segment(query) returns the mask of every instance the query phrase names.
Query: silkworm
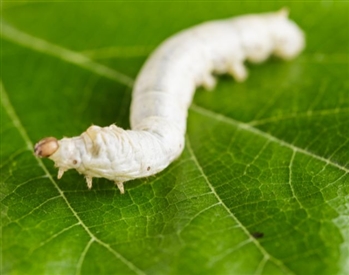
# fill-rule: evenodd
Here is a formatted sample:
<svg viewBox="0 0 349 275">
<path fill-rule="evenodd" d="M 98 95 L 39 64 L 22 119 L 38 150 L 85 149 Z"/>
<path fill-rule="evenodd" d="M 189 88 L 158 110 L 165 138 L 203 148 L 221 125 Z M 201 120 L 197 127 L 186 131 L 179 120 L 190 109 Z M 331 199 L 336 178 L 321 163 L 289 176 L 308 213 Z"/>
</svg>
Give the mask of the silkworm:
<svg viewBox="0 0 349 275">
<path fill-rule="evenodd" d="M 207 89 L 214 89 L 216 81 L 213 74 L 231 74 L 236 81 L 244 81 L 247 76 L 247 71 L 244 65 L 245 60 L 255 63 L 262 62 L 271 55 L 287 60 L 296 56 L 305 47 L 304 35 L 300 28 L 292 21 L 288 19 L 288 12 L 284 8 L 280 11 L 268 13 L 247 15 L 224 20 L 210 21 L 188 29 L 177 34 L 164 41 L 152 54 L 142 68 L 135 82 L 132 97 L 130 122 L 132 130 L 125 130 L 113 124 L 107 127 L 91 126 L 84 132 L 80 136 L 58 140 L 54 137 L 44 138 L 35 145 L 34 151 L 37 156 L 50 158 L 59 169 L 58 178 L 62 177 L 64 172 L 69 169 L 75 169 L 85 176 L 88 188 L 92 188 L 92 177 L 105 178 L 114 181 L 120 192 L 124 193 L 124 182 L 134 179 L 153 175 L 163 170 L 182 153 L 185 143 L 186 122 L 189 106 L 196 88 L 202 86 Z"/>
</svg>

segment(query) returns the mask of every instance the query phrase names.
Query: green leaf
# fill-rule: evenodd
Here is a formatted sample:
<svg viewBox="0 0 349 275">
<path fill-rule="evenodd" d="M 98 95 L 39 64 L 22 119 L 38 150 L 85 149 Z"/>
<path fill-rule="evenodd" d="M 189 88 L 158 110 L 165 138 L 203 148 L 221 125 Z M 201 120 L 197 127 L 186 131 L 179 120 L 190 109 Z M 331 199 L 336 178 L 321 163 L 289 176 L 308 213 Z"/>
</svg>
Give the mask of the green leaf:
<svg viewBox="0 0 349 275">
<path fill-rule="evenodd" d="M 2 6 L 1 99 L 1 153 L 2 253 L 1 274 L 349 274 L 349 164 L 348 35 L 348 2 L 185 2 L 100 2 L 28 2 L 4 2 Z M 77 136 L 93 123 L 104 127 L 114 122 L 127 129 L 133 81 L 148 55 L 163 40 L 176 32 L 204 21 L 244 14 L 277 10 L 284 6 L 289 6 L 292 18 L 305 30 L 308 47 L 297 59 L 287 62 L 272 59 L 260 65 L 248 65 L 250 75 L 245 83 L 236 83 L 229 77 L 223 76 L 214 92 L 198 91 L 189 112 L 186 148 L 181 157 L 163 172 L 155 176 L 126 183 L 126 195 L 121 195 L 111 182 L 104 179 L 95 180 L 92 191 L 87 190 L 84 178 L 71 170 L 58 182 L 52 161 L 38 159 L 33 156 L 33 144 L 44 136 Z"/>
</svg>

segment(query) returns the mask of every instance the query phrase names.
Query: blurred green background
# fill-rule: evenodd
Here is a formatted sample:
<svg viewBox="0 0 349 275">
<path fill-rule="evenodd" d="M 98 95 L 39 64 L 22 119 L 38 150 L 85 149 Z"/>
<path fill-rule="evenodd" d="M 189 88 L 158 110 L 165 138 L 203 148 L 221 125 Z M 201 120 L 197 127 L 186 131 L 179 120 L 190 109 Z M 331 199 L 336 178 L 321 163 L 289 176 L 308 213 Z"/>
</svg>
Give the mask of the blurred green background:
<svg viewBox="0 0 349 275">
<path fill-rule="evenodd" d="M 301 2 L 266 1 L 224 2 L 25 2 L 1 1 L 1 194 L 2 226 L 1 249 L 2 257 L 1 274 L 349 274 L 349 173 L 348 152 L 349 148 L 348 51 L 348 2 L 321 1 Z M 189 112 L 186 148 L 182 156 L 163 172 L 155 176 L 126 183 L 126 194 L 122 196 L 110 181 L 95 178 L 93 188 L 90 192 L 83 177 L 74 171 L 67 172 L 60 181 L 56 180 L 56 170 L 51 161 L 36 159 L 32 152 L 33 144 L 44 136 L 77 136 L 93 123 L 104 127 L 112 123 L 128 128 L 129 109 L 133 81 L 148 55 L 166 38 L 183 29 L 205 21 L 246 14 L 278 10 L 283 7 L 290 8 L 290 17 L 305 31 L 307 44 L 305 51 L 293 61 L 285 62 L 273 58 L 260 65 L 248 65 L 249 77 L 245 83 L 237 83 L 228 76 L 222 76 L 214 92 L 198 91 Z"/>
</svg>

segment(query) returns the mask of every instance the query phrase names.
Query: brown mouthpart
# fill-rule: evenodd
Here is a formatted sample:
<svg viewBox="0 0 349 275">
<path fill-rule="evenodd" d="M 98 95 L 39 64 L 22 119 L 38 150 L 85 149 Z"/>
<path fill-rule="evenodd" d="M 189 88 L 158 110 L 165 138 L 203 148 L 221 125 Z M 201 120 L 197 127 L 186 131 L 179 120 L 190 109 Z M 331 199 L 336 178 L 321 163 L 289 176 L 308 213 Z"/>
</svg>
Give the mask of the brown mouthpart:
<svg viewBox="0 0 349 275">
<path fill-rule="evenodd" d="M 56 138 L 52 137 L 48 137 L 41 140 L 35 145 L 34 150 L 35 155 L 39 157 L 49 157 L 54 153 L 56 152 L 59 147 L 58 141 Z"/>
</svg>

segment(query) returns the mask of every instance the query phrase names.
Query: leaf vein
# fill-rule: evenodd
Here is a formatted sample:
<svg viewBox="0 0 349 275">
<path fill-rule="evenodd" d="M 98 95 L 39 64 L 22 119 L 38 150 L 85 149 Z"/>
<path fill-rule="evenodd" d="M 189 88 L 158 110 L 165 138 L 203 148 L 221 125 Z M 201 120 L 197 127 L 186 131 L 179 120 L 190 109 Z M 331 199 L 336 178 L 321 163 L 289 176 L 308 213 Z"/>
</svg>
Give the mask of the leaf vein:
<svg viewBox="0 0 349 275">
<path fill-rule="evenodd" d="M 292 173 L 294 162 L 294 161 L 296 154 L 297 151 L 294 151 L 293 149 L 291 159 L 289 165 L 289 184 L 292 195 L 292 197 L 296 200 L 300 207 L 306 210 L 301 203 L 296 195 L 292 181 L 293 175 L 293 171 Z"/>
<path fill-rule="evenodd" d="M 60 231 L 52 235 L 47 239 L 46 240 L 41 242 L 38 247 L 33 248 L 30 252 L 29 254 L 31 254 L 35 251 L 42 247 L 57 237 L 63 233 L 78 225 L 80 225 L 80 223 L 78 222 L 68 227 L 64 228 Z"/>
<path fill-rule="evenodd" d="M 257 248 L 262 254 L 264 256 L 269 258 L 277 265 L 287 274 L 293 274 L 293 272 L 286 267 L 282 262 L 271 255 L 261 246 L 259 242 L 252 237 L 245 226 L 240 222 L 219 196 L 211 183 L 206 175 L 197 159 L 193 150 L 191 146 L 189 138 L 187 138 L 187 146 L 188 150 L 192 157 L 194 162 L 205 181 L 218 201 L 219 202 L 221 203 L 223 207 L 227 212 L 230 216 L 242 230 L 246 235 L 248 237 L 248 241 L 251 241 Z"/>
<path fill-rule="evenodd" d="M 263 119 L 254 120 L 247 123 L 248 125 L 253 126 L 261 125 L 272 122 L 279 122 L 283 120 L 296 119 L 300 117 L 310 118 L 318 116 L 336 115 L 339 114 L 344 113 L 344 114 L 349 112 L 349 108 L 336 108 L 334 109 L 329 109 L 317 110 L 315 111 L 309 110 L 305 112 L 292 113 L 287 115 L 283 115 L 265 118 Z"/>
<path fill-rule="evenodd" d="M 118 82 L 130 87 L 133 85 L 133 79 L 119 72 L 101 64 L 93 61 L 93 60 L 81 54 L 62 47 L 49 42 L 43 39 L 35 37 L 31 35 L 21 31 L 6 23 L 2 21 L 2 29 L 1 36 L 6 39 L 10 41 L 33 50 L 49 55 L 53 56 L 93 72 L 97 74 Z"/>
<path fill-rule="evenodd" d="M 106 243 L 96 237 L 83 222 L 77 213 L 72 207 L 63 192 L 53 178 L 43 163 L 41 159 L 37 158 L 36 159 L 42 169 L 56 189 L 61 197 L 62 197 L 68 208 L 72 213 L 79 223 L 91 238 L 107 249 L 117 258 L 121 261 L 133 271 L 137 274 L 141 274 L 144 275 L 145 273 L 113 249 Z M 2 103 L 4 108 L 15 125 L 27 146 L 28 150 L 32 151 L 33 145 L 29 137 L 21 123 L 11 104 L 7 94 L 5 90 L 1 81 L 0 82 Z"/>
<path fill-rule="evenodd" d="M 90 247 L 94 241 L 95 240 L 91 238 L 89 242 L 87 244 L 82 252 L 80 257 L 79 258 L 77 265 L 76 275 L 77 273 L 77 275 L 81 274 L 81 270 L 83 262 L 88 251 Z"/>
<path fill-rule="evenodd" d="M 24 215 L 20 217 L 15 220 L 11 221 L 13 222 L 17 222 L 27 217 L 33 213 L 37 210 L 39 209 L 47 203 L 58 198 L 60 198 L 60 196 L 58 195 L 53 197 L 52 197 L 48 199 L 47 199 L 43 202 L 37 206 L 31 209 L 31 211 Z"/>
<path fill-rule="evenodd" d="M 264 137 L 264 138 L 280 145 L 291 149 L 294 151 L 299 152 L 303 154 L 319 160 L 325 163 L 333 166 L 348 173 L 349 173 L 349 169 L 313 153 L 304 149 L 298 147 L 285 141 L 278 138 L 268 133 L 262 131 L 257 128 L 253 127 L 249 124 L 237 121 L 232 118 L 219 114 L 194 104 L 192 104 L 190 109 L 200 114 L 214 119 L 234 126 L 238 128 L 252 133 L 259 136 Z"/>
</svg>

